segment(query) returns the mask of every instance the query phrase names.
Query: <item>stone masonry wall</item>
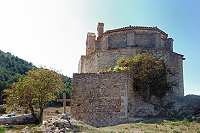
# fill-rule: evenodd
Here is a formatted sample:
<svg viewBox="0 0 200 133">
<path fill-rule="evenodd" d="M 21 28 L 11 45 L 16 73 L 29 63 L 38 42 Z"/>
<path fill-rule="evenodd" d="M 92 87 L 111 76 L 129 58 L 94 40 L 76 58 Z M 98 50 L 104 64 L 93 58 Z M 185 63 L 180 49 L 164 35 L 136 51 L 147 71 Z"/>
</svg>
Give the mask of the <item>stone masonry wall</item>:
<svg viewBox="0 0 200 133">
<path fill-rule="evenodd" d="M 135 48 L 129 47 L 127 48 L 117 49 L 101 51 L 97 51 L 91 55 L 89 56 L 81 56 L 84 57 L 79 66 L 82 66 L 82 69 L 79 69 L 79 73 L 95 73 L 103 69 L 107 66 L 108 68 L 112 68 L 116 65 L 116 61 L 121 57 L 123 56 L 127 57 L 130 56 L 130 57 L 135 55 L 135 54 L 139 53 L 144 54 L 142 53 L 151 54 L 158 58 L 163 57 L 166 62 L 166 64 L 170 69 L 175 68 L 178 74 L 174 77 L 178 84 L 174 90 L 174 94 L 177 96 L 182 96 L 184 95 L 183 80 L 183 71 L 182 66 L 183 56 L 179 54 L 176 53 L 163 50 L 152 49 L 142 48 Z"/>
<path fill-rule="evenodd" d="M 103 50 L 114 49 L 130 47 L 147 48 L 151 48 L 164 49 L 170 51 L 173 49 L 171 47 L 172 45 L 170 40 L 169 42 L 167 36 L 165 36 L 158 32 L 153 30 L 152 31 L 146 30 L 135 30 L 137 31 L 131 30 L 126 31 L 116 32 L 105 35 L 100 39 L 96 41 L 95 46 L 95 50 Z"/>
<path fill-rule="evenodd" d="M 88 36 L 86 44 L 86 56 L 82 56 L 79 63 L 78 74 L 73 74 L 72 89 L 72 97 L 71 109 L 72 117 L 76 119 L 97 127 L 104 126 L 113 125 L 130 121 L 136 117 L 140 117 L 152 115 L 157 115 L 159 112 L 155 110 L 153 104 L 151 104 L 141 101 L 140 96 L 133 90 L 133 73 L 129 71 L 111 72 L 103 72 L 99 73 L 99 71 L 108 68 L 112 68 L 116 65 L 116 61 L 121 57 L 132 57 L 136 54 L 150 54 L 157 58 L 163 58 L 168 68 L 176 71 L 177 75 L 169 77 L 169 81 L 174 81 L 178 84 L 173 89 L 174 96 L 184 96 L 183 75 L 183 55 L 173 52 L 173 38 L 168 38 L 168 34 L 167 34 L 156 27 L 145 27 L 131 26 L 109 31 L 103 32 L 103 28 L 104 24 L 99 23 L 100 27 L 98 25 L 98 37 L 93 33 L 88 33 Z M 159 102 L 153 97 L 150 102 L 156 104 Z"/>
<path fill-rule="evenodd" d="M 141 101 L 137 93 L 133 89 L 133 73 L 128 71 L 123 71 L 119 72 L 113 72 L 91 73 L 73 74 L 72 91 L 72 98 L 71 109 L 72 117 L 76 119 L 76 120 L 80 120 L 86 123 L 97 127 L 104 126 L 113 125 L 130 121 L 134 119 L 134 117 L 141 117 L 151 115 L 157 115 L 158 112 L 154 110 L 154 105 Z"/>
<path fill-rule="evenodd" d="M 86 56 L 81 56 L 81 60 L 80 58 L 78 69 L 80 73 L 83 69 L 86 73 L 87 72 L 91 71 L 91 73 L 92 73 L 96 72 L 97 68 L 96 63 L 93 63 L 97 61 L 97 56 L 88 55 Z"/>
<path fill-rule="evenodd" d="M 119 33 L 110 34 L 108 38 L 109 38 L 108 49 L 122 48 L 127 47 L 127 36 L 126 32 L 117 32 Z"/>
<path fill-rule="evenodd" d="M 128 110 L 127 112 L 128 104 L 128 91 L 130 87 L 131 85 L 132 87 L 131 81 L 130 74 L 126 72 L 107 72 L 102 73 L 95 73 L 75 74 L 73 75 L 72 90 L 72 101 L 71 105 L 72 115 L 76 120 L 81 120 L 91 125 L 96 126 L 101 126 L 112 125 L 127 121 L 128 115 Z"/>
<path fill-rule="evenodd" d="M 0 120 L 0 124 L 10 124 L 14 125 L 25 124 L 30 124 L 35 122 L 33 118 L 32 114 L 23 114 L 25 115 L 16 116 L 1 118 Z M 38 113 L 36 113 L 36 114 L 38 118 Z"/>
<path fill-rule="evenodd" d="M 108 49 L 108 36 L 106 36 L 102 38 L 101 41 L 96 41 L 95 44 L 95 50 L 103 50 Z"/>
</svg>

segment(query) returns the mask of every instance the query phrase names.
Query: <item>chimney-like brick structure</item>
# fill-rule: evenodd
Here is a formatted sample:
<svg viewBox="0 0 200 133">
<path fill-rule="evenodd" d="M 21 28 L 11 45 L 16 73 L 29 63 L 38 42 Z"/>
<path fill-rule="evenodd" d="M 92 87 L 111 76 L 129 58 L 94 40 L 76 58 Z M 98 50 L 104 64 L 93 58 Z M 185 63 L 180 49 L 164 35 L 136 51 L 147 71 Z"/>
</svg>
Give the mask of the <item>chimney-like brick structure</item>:
<svg viewBox="0 0 200 133">
<path fill-rule="evenodd" d="M 91 53 L 90 52 L 94 51 L 95 49 L 95 41 L 96 37 L 95 33 L 89 33 L 87 34 L 86 47 L 86 51 L 87 55 Z"/>
<path fill-rule="evenodd" d="M 171 38 L 168 38 L 167 41 L 168 46 L 168 50 L 173 52 L 173 41 L 175 41 Z"/>
<path fill-rule="evenodd" d="M 98 23 L 97 32 L 98 30 L 98 37 L 102 35 L 104 32 L 104 23 Z"/>
</svg>

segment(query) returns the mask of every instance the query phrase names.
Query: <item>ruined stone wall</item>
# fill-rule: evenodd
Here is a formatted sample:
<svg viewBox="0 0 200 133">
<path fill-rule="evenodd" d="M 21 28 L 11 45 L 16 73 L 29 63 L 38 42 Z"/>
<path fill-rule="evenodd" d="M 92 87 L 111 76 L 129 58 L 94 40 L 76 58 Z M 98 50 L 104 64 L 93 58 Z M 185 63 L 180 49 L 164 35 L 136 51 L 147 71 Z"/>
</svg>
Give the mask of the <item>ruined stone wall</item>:
<svg viewBox="0 0 200 133">
<path fill-rule="evenodd" d="M 98 69 L 95 62 L 98 60 L 97 57 L 98 56 L 88 55 L 86 56 L 81 56 L 78 67 L 78 72 L 81 73 L 82 73 L 84 69 L 84 73 L 90 72 L 91 73 L 98 72 L 96 70 Z"/>
<path fill-rule="evenodd" d="M 126 72 L 106 72 L 104 73 L 99 73 L 75 74 L 73 75 L 72 90 L 72 101 L 71 105 L 72 115 L 76 120 L 81 120 L 91 125 L 96 126 L 103 126 L 116 124 L 127 121 L 128 115 L 128 110 L 127 112 L 128 104 L 128 90 L 131 85 L 132 87 L 131 81 L 130 74 Z"/>
<path fill-rule="evenodd" d="M 177 73 L 176 75 L 169 78 L 169 81 L 176 81 L 178 85 L 173 88 L 174 96 L 184 96 L 183 75 L 183 55 L 173 52 L 173 38 L 168 38 L 167 34 L 156 27 L 133 27 L 131 26 L 109 31 L 103 32 L 103 23 L 98 23 L 98 35 L 97 40 L 95 34 L 91 33 L 88 34 L 86 46 L 86 56 L 81 56 L 79 64 L 78 74 L 73 74 L 72 89 L 72 96 L 71 111 L 72 115 L 76 120 L 80 120 L 94 126 L 105 126 L 117 124 L 129 121 L 136 116 L 139 117 L 158 114 L 153 105 L 140 100 L 140 96 L 133 90 L 133 73 L 129 71 L 113 72 L 103 72 L 99 73 L 99 71 L 108 68 L 112 68 L 116 65 L 116 61 L 123 56 L 128 57 L 132 57 L 136 54 L 150 54 L 155 57 L 164 59 L 168 68 L 172 70 L 174 69 Z M 153 98 L 152 102 L 157 104 L 157 100 Z"/>
<path fill-rule="evenodd" d="M 86 47 L 86 53 L 87 55 L 91 53 L 91 52 L 95 50 L 95 41 L 96 37 L 95 33 L 89 33 L 87 34 Z"/>
<path fill-rule="evenodd" d="M 177 94 L 180 94 L 180 96 L 184 96 L 184 85 L 183 72 L 183 60 L 184 59 L 180 58 L 178 60 L 178 82 L 179 84 L 178 85 L 180 89 L 178 90 Z"/>
<path fill-rule="evenodd" d="M 183 89 L 184 91 L 183 84 L 183 71 L 182 64 L 183 56 L 179 54 L 176 53 L 163 50 L 152 49 L 142 48 L 132 48 L 131 47 L 127 48 L 117 49 L 101 51 L 97 51 L 91 55 L 89 56 L 84 56 L 84 61 L 82 62 L 82 66 L 83 66 L 81 70 L 79 70 L 79 73 L 95 73 L 103 69 L 107 66 L 109 68 L 113 68 L 116 64 L 117 66 L 116 62 L 119 58 L 123 56 L 127 57 L 131 57 L 138 53 L 144 54 L 142 53 L 151 54 L 158 58 L 164 58 L 165 62 L 166 60 L 166 64 L 170 69 L 172 68 L 176 69 L 177 73 L 179 73 L 175 76 L 175 80 L 177 80 L 178 85 L 174 91 L 177 96 L 183 96 Z"/>
<path fill-rule="evenodd" d="M 108 49 L 108 36 L 104 36 L 106 37 L 101 38 L 101 40 L 95 42 L 95 50 L 103 50 Z"/>
<path fill-rule="evenodd" d="M 145 116 L 151 115 L 155 115 L 159 112 L 155 111 L 155 110 L 153 105 L 141 101 L 136 92 L 133 91 L 133 73 L 128 71 L 123 71 L 119 72 L 109 72 L 95 73 L 75 74 L 73 75 L 72 90 L 72 97 L 71 109 L 72 117 L 76 119 L 76 120 L 80 120 L 88 124 L 99 127 L 100 126 L 104 126 L 113 125 L 130 121 L 136 116 L 140 117 Z"/>
<path fill-rule="evenodd" d="M 10 124 L 15 125 L 24 124 L 28 124 L 35 123 L 35 121 L 32 115 L 33 114 L 23 114 L 25 115 L 16 116 L 1 118 L 0 120 L 0 124 Z M 36 113 L 36 116 L 39 117 L 39 113 Z"/>
</svg>

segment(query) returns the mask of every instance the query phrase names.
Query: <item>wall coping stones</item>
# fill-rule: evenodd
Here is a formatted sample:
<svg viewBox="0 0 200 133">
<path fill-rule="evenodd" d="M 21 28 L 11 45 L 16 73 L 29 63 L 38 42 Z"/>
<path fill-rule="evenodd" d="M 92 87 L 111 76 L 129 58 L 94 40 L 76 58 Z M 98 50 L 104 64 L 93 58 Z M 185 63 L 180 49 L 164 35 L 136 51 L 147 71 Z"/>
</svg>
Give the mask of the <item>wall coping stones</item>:
<svg viewBox="0 0 200 133">
<path fill-rule="evenodd" d="M 102 37 L 106 35 L 111 33 L 124 31 L 133 30 L 152 30 L 157 31 L 166 36 L 167 38 L 168 36 L 168 34 L 167 34 L 163 31 L 156 27 L 150 27 L 136 26 L 128 26 L 130 27 L 126 27 L 112 30 L 108 30 L 101 35 L 102 36 L 97 37 L 97 40 L 101 39 Z"/>
</svg>

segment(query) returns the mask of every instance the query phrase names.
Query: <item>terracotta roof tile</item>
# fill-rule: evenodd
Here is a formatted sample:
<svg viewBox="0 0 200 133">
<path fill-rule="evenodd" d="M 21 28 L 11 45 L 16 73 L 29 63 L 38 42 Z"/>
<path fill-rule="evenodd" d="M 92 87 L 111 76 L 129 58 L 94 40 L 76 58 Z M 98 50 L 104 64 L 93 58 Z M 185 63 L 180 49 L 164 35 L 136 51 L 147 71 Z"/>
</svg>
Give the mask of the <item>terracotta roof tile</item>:
<svg viewBox="0 0 200 133">
<path fill-rule="evenodd" d="M 101 35 L 102 36 L 97 37 L 97 40 L 101 39 L 103 36 L 111 33 L 123 31 L 132 30 L 152 30 L 157 31 L 166 36 L 167 38 L 168 36 L 168 34 L 167 34 L 163 31 L 156 27 L 150 27 L 136 26 L 128 26 L 130 27 L 125 27 L 117 29 L 112 30 L 108 30 Z"/>
</svg>

